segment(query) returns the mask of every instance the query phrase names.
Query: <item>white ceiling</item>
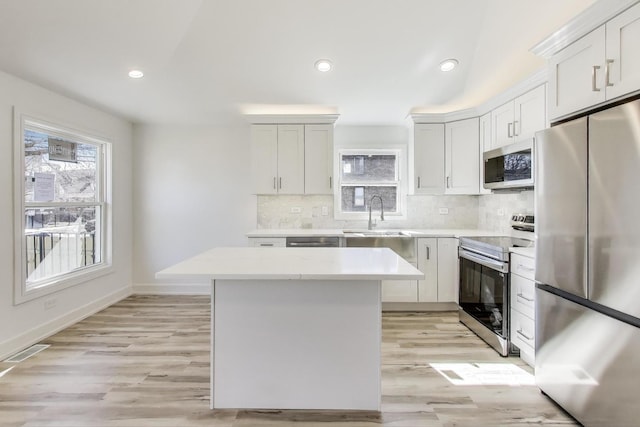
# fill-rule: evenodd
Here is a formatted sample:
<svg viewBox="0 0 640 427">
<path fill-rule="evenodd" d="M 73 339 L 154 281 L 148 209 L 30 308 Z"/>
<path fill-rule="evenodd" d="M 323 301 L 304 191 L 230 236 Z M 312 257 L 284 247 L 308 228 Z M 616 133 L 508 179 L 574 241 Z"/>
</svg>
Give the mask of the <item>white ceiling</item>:
<svg viewBox="0 0 640 427">
<path fill-rule="evenodd" d="M 339 113 L 339 124 L 399 124 L 411 112 L 448 112 L 476 106 L 543 67 L 545 61 L 529 52 L 531 47 L 595 1 L 593 0 L 0 0 L 0 69 L 56 91 L 123 116 L 134 122 L 178 124 L 226 124 L 240 119 L 242 113 Z M 312 67 L 318 58 L 330 58 L 336 67 L 329 73 L 321 74 Z M 461 65 L 450 73 L 441 73 L 437 64 L 449 57 L 457 58 Z M 143 69 L 145 77 L 137 81 L 126 77 L 131 68 Z"/>
</svg>

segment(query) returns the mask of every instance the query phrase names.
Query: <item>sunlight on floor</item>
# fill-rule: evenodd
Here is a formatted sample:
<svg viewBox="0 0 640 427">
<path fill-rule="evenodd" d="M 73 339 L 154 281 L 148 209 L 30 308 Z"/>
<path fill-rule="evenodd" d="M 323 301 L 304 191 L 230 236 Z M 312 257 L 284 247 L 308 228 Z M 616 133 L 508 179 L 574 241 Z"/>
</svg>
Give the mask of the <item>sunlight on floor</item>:
<svg viewBox="0 0 640 427">
<path fill-rule="evenodd" d="M 2 377 L 14 368 L 15 367 L 10 367 L 2 371 L 0 371 L 0 378 Z"/>
<path fill-rule="evenodd" d="M 498 385 L 521 386 L 530 386 L 535 385 L 535 377 L 518 366 L 507 363 L 433 363 L 429 365 L 436 370 L 454 385 Z"/>
</svg>

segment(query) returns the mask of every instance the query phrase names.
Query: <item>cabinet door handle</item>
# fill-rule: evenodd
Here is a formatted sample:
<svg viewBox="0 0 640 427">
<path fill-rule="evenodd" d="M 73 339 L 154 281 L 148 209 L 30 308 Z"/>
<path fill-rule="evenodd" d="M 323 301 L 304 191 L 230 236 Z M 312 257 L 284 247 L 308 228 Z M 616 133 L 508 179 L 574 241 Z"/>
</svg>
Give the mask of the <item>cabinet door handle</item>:
<svg viewBox="0 0 640 427">
<path fill-rule="evenodd" d="M 508 136 L 509 138 L 513 137 L 513 135 L 512 128 L 513 124 L 514 123 L 510 122 L 508 124 Z"/>
<path fill-rule="evenodd" d="M 515 332 L 523 337 L 528 341 L 532 341 L 533 339 L 533 337 L 528 336 L 521 330 L 523 329 L 519 329 Z"/>
<path fill-rule="evenodd" d="M 272 247 L 275 245 L 272 243 L 262 243 L 261 242 L 260 247 Z"/>
<path fill-rule="evenodd" d="M 446 178 L 446 188 L 449 188 L 450 187 L 449 180 L 450 182 L 450 178 L 448 175 Z"/>
<path fill-rule="evenodd" d="M 594 66 L 592 66 L 592 91 L 597 92 L 598 92 L 601 90 L 596 86 L 597 70 L 601 69 L 600 68 L 600 66 L 596 65 Z"/>
<path fill-rule="evenodd" d="M 526 266 L 523 264 L 519 263 L 517 267 L 517 269 L 519 269 L 531 272 L 535 271 L 535 268 L 530 267 Z"/>
<path fill-rule="evenodd" d="M 273 189 L 276 189 L 276 177 L 273 177 Z"/>
<path fill-rule="evenodd" d="M 518 136 L 519 134 L 517 130 L 518 128 L 517 126 L 519 122 L 518 121 L 514 121 L 513 128 L 513 130 L 514 136 Z"/>
<path fill-rule="evenodd" d="M 605 85 L 608 86 L 614 86 L 614 84 L 610 82 L 610 66 L 614 61 L 615 60 L 608 59 L 606 60 L 605 73 Z"/>
<path fill-rule="evenodd" d="M 282 179 L 280 176 L 279 181 L 279 189 L 282 189 Z"/>
<path fill-rule="evenodd" d="M 426 259 L 429 260 L 430 260 L 430 247 L 428 246 L 426 246 L 426 252 L 427 250 Z"/>
<path fill-rule="evenodd" d="M 329 189 L 330 189 L 334 188 L 332 186 L 332 178 L 333 177 L 329 176 Z"/>
<path fill-rule="evenodd" d="M 521 293 L 517 293 L 517 297 L 529 302 L 534 302 L 534 299 L 529 299 L 531 298 L 526 297 Z"/>
<path fill-rule="evenodd" d="M 421 188 L 421 181 L 419 175 L 417 178 L 417 188 Z"/>
</svg>

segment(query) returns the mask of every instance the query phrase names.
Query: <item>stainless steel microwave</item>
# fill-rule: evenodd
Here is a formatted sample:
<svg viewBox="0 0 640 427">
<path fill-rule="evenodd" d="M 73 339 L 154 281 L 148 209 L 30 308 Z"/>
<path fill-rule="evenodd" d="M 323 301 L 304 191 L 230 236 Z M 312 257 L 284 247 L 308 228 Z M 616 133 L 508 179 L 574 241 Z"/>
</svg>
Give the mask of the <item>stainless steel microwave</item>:
<svg viewBox="0 0 640 427">
<path fill-rule="evenodd" d="M 488 151 L 483 154 L 484 181 L 483 186 L 487 189 L 504 189 L 534 187 L 533 170 L 533 141 L 522 141 Z"/>
</svg>

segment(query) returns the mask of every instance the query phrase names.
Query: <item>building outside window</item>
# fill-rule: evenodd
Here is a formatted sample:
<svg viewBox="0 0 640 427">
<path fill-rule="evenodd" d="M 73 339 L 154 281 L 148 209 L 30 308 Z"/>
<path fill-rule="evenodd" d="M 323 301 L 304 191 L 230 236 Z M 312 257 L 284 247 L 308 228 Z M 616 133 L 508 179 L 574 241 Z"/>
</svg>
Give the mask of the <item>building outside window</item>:
<svg viewBox="0 0 640 427">
<path fill-rule="evenodd" d="M 400 178 L 400 152 L 396 150 L 342 150 L 339 152 L 340 184 L 337 206 L 340 206 L 339 216 L 345 219 L 352 218 L 363 218 L 362 213 L 368 213 L 370 204 L 373 196 L 381 196 L 384 207 L 385 216 L 403 216 L 402 189 Z M 381 209 L 380 200 L 376 198 L 373 202 L 373 210 L 377 211 Z"/>
<path fill-rule="evenodd" d="M 16 259 L 16 304 L 90 279 L 106 271 L 110 260 L 106 243 L 108 239 L 108 169 L 109 143 L 86 134 L 25 116 L 21 116 L 17 121 L 19 132 L 16 143 L 16 195 L 16 254 L 20 254 Z"/>
</svg>

